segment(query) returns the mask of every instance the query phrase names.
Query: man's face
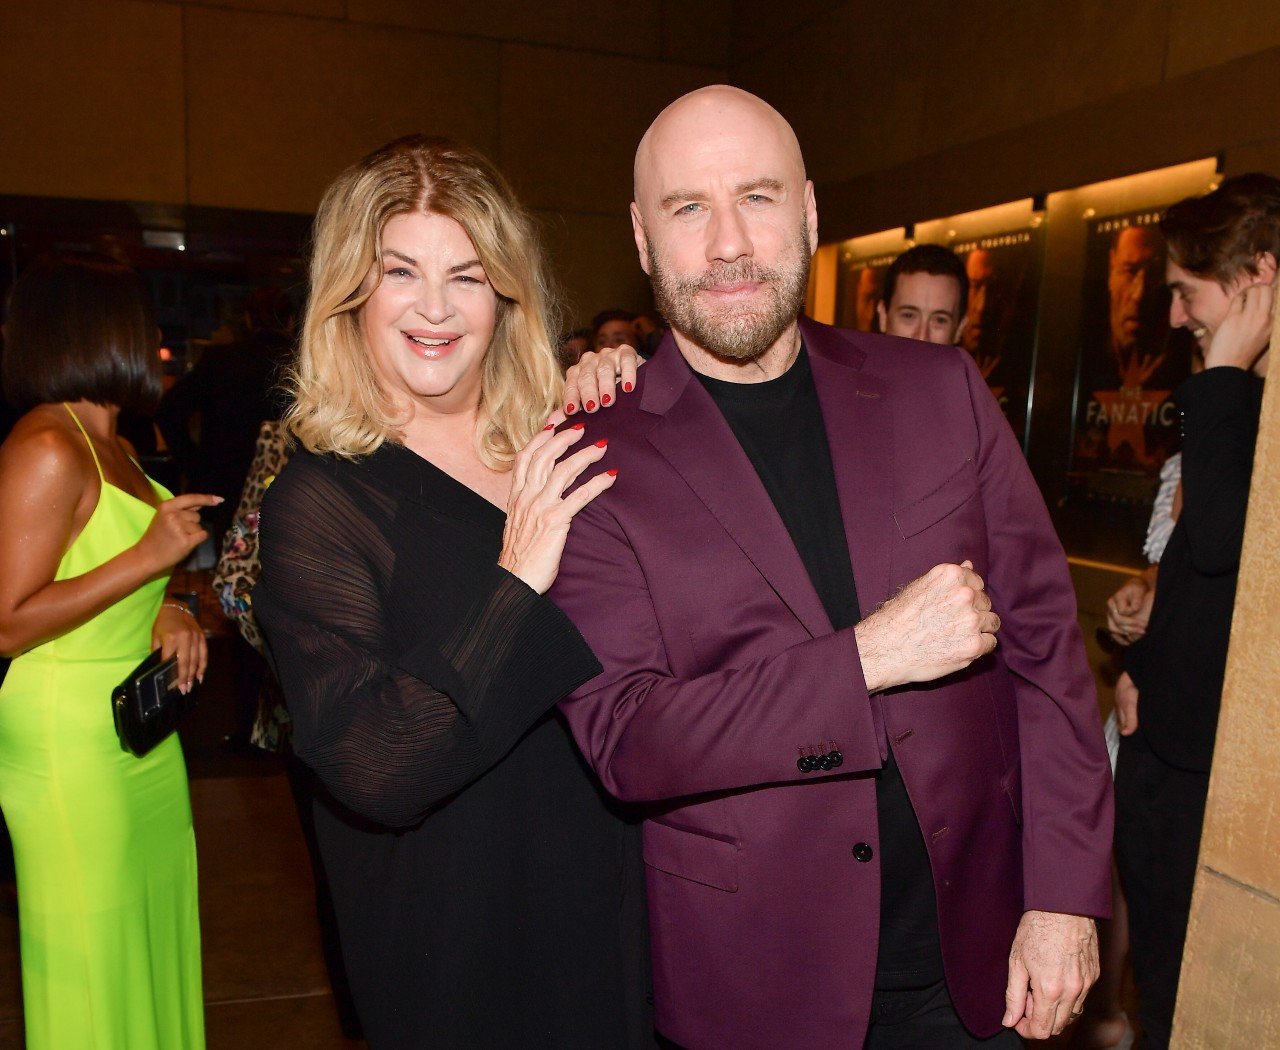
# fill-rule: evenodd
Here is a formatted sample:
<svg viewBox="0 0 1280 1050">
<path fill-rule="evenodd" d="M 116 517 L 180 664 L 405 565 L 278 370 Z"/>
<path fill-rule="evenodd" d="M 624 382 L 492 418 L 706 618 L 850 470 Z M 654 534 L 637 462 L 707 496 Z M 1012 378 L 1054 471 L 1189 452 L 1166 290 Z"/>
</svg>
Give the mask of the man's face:
<svg viewBox="0 0 1280 1050">
<path fill-rule="evenodd" d="M 625 345 L 633 346 L 636 338 L 634 326 L 630 322 L 619 319 L 615 319 L 602 323 L 596 332 L 595 343 L 595 350 L 620 347 Z"/>
<path fill-rule="evenodd" d="M 984 316 L 992 316 L 988 311 L 988 299 L 994 298 L 996 273 L 991 252 L 983 249 L 974 249 L 966 259 L 966 271 L 970 284 L 968 304 L 962 342 L 965 349 L 972 353 L 977 353 L 982 344 Z"/>
<path fill-rule="evenodd" d="M 1109 321 L 1112 346 L 1115 352 L 1127 354 L 1140 344 L 1144 331 L 1143 301 L 1148 292 L 1156 287 L 1159 244 L 1152 227 L 1129 227 L 1119 232 L 1109 253 L 1108 285 L 1110 306 Z"/>
<path fill-rule="evenodd" d="M 859 331 L 873 331 L 873 322 L 882 303 L 884 273 L 879 267 L 866 266 L 859 273 L 855 304 L 855 324 Z"/>
<path fill-rule="evenodd" d="M 771 347 L 795 321 L 803 305 L 817 219 L 811 185 L 805 181 L 798 153 L 773 124 L 744 105 L 685 107 L 678 118 L 667 120 L 647 150 L 643 144 L 637 163 L 637 200 L 631 209 L 642 265 L 653 281 L 656 305 L 675 330 L 709 353 L 727 360 L 753 361 Z"/>
<path fill-rule="evenodd" d="M 945 345 L 954 345 L 965 322 L 960 315 L 960 283 L 955 276 L 920 273 L 901 274 L 895 284 L 892 302 L 878 306 L 881 330 L 887 334 Z"/>
<path fill-rule="evenodd" d="M 575 363 L 583 354 L 592 348 L 587 336 L 571 336 L 563 341 L 561 348 L 561 357 L 565 362 Z"/>
<path fill-rule="evenodd" d="M 1237 284 L 1225 288 L 1214 280 L 1200 277 L 1190 273 L 1171 260 L 1166 263 L 1166 280 L 1172 293 L 1170 309 L 1170 325 L 1176 328 L 1185 328 L 1193 334 L 1202 353 L 1208 348 L 1214 334 L 1227 316 L 1234 293 L 1238 290 Z"/>
</svg>

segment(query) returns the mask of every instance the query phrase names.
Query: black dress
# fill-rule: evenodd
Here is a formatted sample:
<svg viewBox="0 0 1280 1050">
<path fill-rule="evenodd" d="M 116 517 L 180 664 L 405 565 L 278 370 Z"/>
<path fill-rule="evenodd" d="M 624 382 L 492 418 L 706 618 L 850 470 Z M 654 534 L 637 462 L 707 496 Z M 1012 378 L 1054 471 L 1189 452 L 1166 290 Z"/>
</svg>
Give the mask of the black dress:
<svg viewBox="0 0 1280 1050">
<path fill-rule="evenodd" d="M 553 707 L 558 699 L 599 672 L 599 665 L 574 626 L 554 604 L 497 565 L 505 516 L 487 501 L 402 446 L 390 444 L 358 462 L 297 452 L 268 492 L 261 514 L 262 575 L 252 597 L 293 717 L 295 752 L 316 771 L 328 794 L 316 804 L 316 830 L 330 879 L 354 997 L 372 1050 L 444 1048 L 620 1048 L 652 1045 L 638 828 L 620 817 L 587 769 Z"/>
</svg>

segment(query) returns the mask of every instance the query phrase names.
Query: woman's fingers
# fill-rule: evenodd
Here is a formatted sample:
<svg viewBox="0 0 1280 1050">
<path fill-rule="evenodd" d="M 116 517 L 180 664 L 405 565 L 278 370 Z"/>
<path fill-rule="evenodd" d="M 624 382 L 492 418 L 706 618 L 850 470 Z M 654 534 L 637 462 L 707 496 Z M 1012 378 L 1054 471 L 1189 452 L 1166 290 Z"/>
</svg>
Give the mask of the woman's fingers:
<svg viewBox="0 0 1280 1050">
<path fill-rule="evenodd" d="M 583 424 L 578 423 L 557 432 L 543 431 L 525 448 L 529 455 L 520 454 L 524 457 L 522 475 L 513 479 L 511 506 L 515 505 L 524 495 L 535 497 L 543 488 L 557 460 L 575 443 L 583 437 L 585 429 Z"/>
<path fill-rule="evenodd" d="M 589 413 L 597 410 L 600 403 L 600 391 L 598 379 L 598 365 L 588 368 L 580 365 L 580 370 L 577 380 L 576 402 L 573 398 L 573 392 L 566 388 L 564 400 L 566 414 L 571 414 L 570 407 L 577 405 L 575 410 L 584 411 Z"/>
<path fill-rule="evenodd" d="M 534 435 L 524 447 L 517 454 L 513 466 L 512 489 L 512 498 L 524 487 L 527 478 L 529 463 L 539 450 L 553 437 L 556 424 L 553 419 L 548 421 L 541 431 Z"/>
<path fill-rule="evenodd" d="M 613 485 L 617 479 L 617 471 L 607 470 L 599 473 L 586 481 L 573 492 L 562 500 L 562 507 L 570 520 L 590 502 Z"/>
<path fill-rule="evenodd" d="M 562 400 L 566 417 L 582 410 L 591 413 L 615 403 L 619 388 L 626 394 L 634 389 L 641 360 L 634 348 L 625 345 L 600 351 L 588 351 L 567 372 Z"/>
<path fill-rule="evenodd" d="M 161 508 L 171 508 L 175 511 L 195 510 L 197 514 L 200 507 L 216 506 L 224 502 L 223 497 L 213 495 L 197 493 L 188 493 L 172 497 L 161 504 Z"/>
<path fill-rule="evenodd" d="M 636 351 L 630 346 L 624 345 L 603 351 L 595 370 L 596 389 L 599 395 L 593 407 L 590 398 L 583 404 L 588 413 L 612 405 L 616 399 L 619 386 L 626 392 L 634 388 L 638 358 Z"/>
<path fill-rule="evenodd" d="M 555 500 L 561 499 L 566 491 L 588 466 L 600 460 L 607 452 L 607 441 L 602 440 L 561 459 L 552 470 L 546 484 L 543 488 L 543 495 Z"/>
<path fill-rule="evenodd" d="M 193 619 L 190 624 L 182 631 L 182 636 L 178 647 L 179 661 L 179 681 L 184 692 L 189 692 L 197 681 L 202 681 L 207 667 L 207 645 L 203 632 Z"/>
<path fill-rule="evenodd" d="M 196 633 L 195 674 L 196 681 L 203 683 L 208 665 L 208 646 L 202 630 Z"/>
<path fill-rule="evenodd" d="M 565 382 L 561 400 L 563 405 L 563 410 L 566 417 L 572 415 L 583 407 L 585 400 L 582 391 L 583 377 L 590 375 L 594 385 L 594 371 L 598 364 L 600 354 L 595 351 L 587 351 L 581 357 L 578 362 L 568 369 L 565 376 Z"/>
<path fill-rule="evenodd" d="M 632 347 L 626 346 L 620 349 L 618 364 L 618 383 L 623 393 L 629 393 L 634 389 L 641 360 L 639 355 Z"/>
</svg>

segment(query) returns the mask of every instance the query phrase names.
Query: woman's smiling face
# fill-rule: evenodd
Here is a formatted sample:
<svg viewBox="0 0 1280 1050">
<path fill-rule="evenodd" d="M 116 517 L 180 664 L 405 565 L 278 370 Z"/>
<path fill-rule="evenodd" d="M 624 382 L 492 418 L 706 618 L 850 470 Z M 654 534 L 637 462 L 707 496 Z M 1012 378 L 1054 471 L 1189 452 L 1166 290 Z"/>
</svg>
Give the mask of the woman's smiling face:
<svg viewBox="0 0 1280 1050">
<path fill-rule="evenodd" d="M 442 414 L 473 410 L 479 405 L 484 361 L 496 324 L 497 298 L 468 234 L 456 220 L 434 213 L 415 211 L 392 216 L 383 227 L 380 240 L 382 265 L 365 279 L 376 286 L 360 311 L 360 326 L 381 384 L 397 407 Z"/>
</svg>

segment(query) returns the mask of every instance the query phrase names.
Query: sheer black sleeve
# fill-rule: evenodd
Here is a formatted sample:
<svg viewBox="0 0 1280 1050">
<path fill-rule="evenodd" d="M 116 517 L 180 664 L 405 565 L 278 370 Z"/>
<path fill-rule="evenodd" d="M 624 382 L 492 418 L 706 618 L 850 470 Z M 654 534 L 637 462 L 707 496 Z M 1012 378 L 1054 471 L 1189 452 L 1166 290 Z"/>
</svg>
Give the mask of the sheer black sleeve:
<svg viewBox="0 0 1280 1050">
<path fill-rule="evenodd" d="M 497 762 L 560 697 L 598 673 L 599 665 L 574 627 L 553 603 L 495 564 L 474 578 L 474 586 L 428 618 L 421 615 L 427 589 L 415 600 L 412 586 L 391 586 L 392 574 L 407 571 L 401 560 L 430 572 L 432 544 L 448 543 L 439 536 L 413 536 L 412 551 L 395 550 L 395 496 L 355 480 L 356 467 L 299 453 L 290 462 L 267 494 L 260 520 L 261 577 L 252 597 L 293 720 L 295 752 L 316 771 L 335 798 L 362 816 L 391 827 L 413 824 L 439 801 L 468 784 Z M 428 620 L 447 629 L 414 627 Z"/>
</svg>

